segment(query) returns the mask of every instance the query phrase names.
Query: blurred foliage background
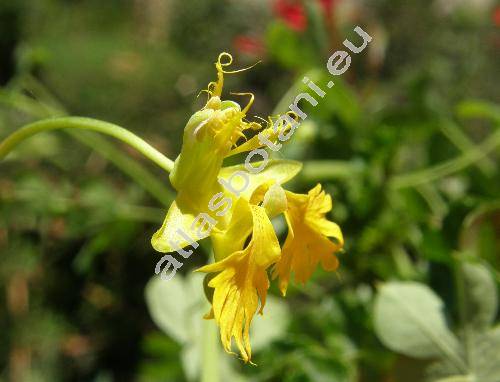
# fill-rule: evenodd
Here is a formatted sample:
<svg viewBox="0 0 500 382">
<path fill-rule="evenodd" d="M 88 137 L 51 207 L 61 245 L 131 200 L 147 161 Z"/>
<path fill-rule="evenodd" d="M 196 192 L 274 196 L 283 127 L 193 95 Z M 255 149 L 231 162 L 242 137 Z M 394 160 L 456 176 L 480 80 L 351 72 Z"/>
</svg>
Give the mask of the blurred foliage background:
<svg viewBox="0 0 500 382">
<path fill-rule="evenodd" d="M 64 131 L 34 136 L 0 164 L 0 381 L 209 381 L 214 368 L 221 381 L 411 381 L 500 382 L 500 331 L 497 308 L 500 277 L 500 178 L 498 167 L 500 140 L 500 5 L 493 0 L 409 0 L 405 1 L 287 0 L 37 0 L 1 0 L 0 5 L 0 140 L 28 122 L 52 116 L 79 115 L 106 120 L 131 129 L 173 159 L 179 151 L 183 127 L 190 115 L 203 105 L 204 97 L 196 95 L 215 77 L 213 64 L 221 51 L 231 51 L 240 67 L 262 61 L 256 68 L 228 78 L 226 90 L 255 92 L 254 114 L 264 116 L 283 112 L 301 88 L 304 74 L 321 85 L 330 80 L 324 63 L 359 24 L 374 37 L 368 48 L 354 57 L 352 65 L 310 115 L 279 156 L 304 161 L 304 169 L 292 188 L 303 192 L 321 181 L 335 200 L 331 218 L 342 226 L 347 243 L 337 276 L 318 270 L 306 287 L 293 287 L 283 300 L 273 288 L 264 317 L 256 317 L 251 333 L 257 368 L 221 353 L 213 322 L 201 320 L 206 308 L 200 279 L 190 271 L 210 260 L 206 246 L 193 255 L 173 281 L 165 284 L 151 278 L 160 255 L 152 250 L 149 238 L 160 225 L 173 194 L 167 176 L 126 146 L 94 134 Z"/>
</svg>

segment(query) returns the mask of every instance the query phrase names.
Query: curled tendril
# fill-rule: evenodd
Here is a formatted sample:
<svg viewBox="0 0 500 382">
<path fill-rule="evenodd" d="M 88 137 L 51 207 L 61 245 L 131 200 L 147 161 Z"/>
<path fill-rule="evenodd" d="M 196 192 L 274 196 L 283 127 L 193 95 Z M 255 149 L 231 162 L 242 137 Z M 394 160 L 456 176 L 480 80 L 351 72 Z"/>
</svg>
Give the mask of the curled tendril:
<svg viewBox="0 0 500 382">
<path fill-rule="evenodd" d="M 248 67 L 232 71 L 224 70 L 224 67 L 227 67 L 231 65 L 233 61 L 233 56 L 225 51 L 218 56 L 218 60 L 215 64 L 217 71 L 217 82 L 213 82 L 209 83 L 207 91 L 210 96 L 221 96 L 224 80 L 224 74 L 233 74 L 245 71 L 250 69 L 257 65 L 260 61 Z"/>
</svg>

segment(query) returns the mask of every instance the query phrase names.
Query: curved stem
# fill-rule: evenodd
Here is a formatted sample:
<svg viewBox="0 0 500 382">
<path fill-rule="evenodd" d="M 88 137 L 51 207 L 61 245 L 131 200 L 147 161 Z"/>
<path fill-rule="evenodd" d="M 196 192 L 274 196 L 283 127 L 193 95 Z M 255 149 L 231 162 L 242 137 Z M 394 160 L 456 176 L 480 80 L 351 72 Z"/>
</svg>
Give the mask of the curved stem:
<svg viewBox="0 0 500 382">
<path fill-rule="evenodd" d="M 19 144 L 26 139 L 40 132 L 68 128 L 72 128 L 96 131 L 116 138 L 126 143 L 137 150 L 146 157 L 166 171 L 171 172 L 173 168 L 173 162 L 145 141 L 129 131 L 117 125 L 106 122 L 88 118 L 78 117 L 63 117 L 59 118 L 52 118 L 39 121 L 26 125 L 13 133 L 0 143 L 0 160 L 2 159 Z"/>
<path fill-rule="evenodd" d="M 340 179 L 348 179 L 354 175 L 358 175 L 364 171 L 364 165 L 361 161 L 353 160 L 349 161 L 335 160 L 310 160 L 304 162 L 302 170 L 300 174 L 301 179 L 306 182 L 316 182 L 325 180 Z"/>
<path fill-rule="evenodd" d="M 466 153 L 456 158 L 426 169 L 420 170 L 413 173 L 395 176 L 390 182 L 390 186 L 395 189 L 399 189 L 417 186 L 449 175 L 459 171 L 484 158 L 489 154 L 500 146 L 500 131 L 497 131 L 482 143 Z"/>
<path fill-rule="evenodd" d="M 167 207 L 171 204 L 174 196 L 164 184 L 156 177 L 147 170 L 142 164 L 128 156 L 105 138 L 96 134 L 71 129 L 67 129 L 62 131 L 88 146 L 112 163 L 123 172 L 130 177 L 160 202 Z M 0 88 L 0 102 L 8 106 L 39 119 L 59 117 L 65 116 L 66 112 L 62 106 L 58 104 L 57 100 L 34 78 L 28 77 L 31 93 L 35 88 L 37 93 L 37 98 L 46 98 L 49 102 L 44 103 L 24 95 L 13 92 L 6 92 Z"/>
</svg>

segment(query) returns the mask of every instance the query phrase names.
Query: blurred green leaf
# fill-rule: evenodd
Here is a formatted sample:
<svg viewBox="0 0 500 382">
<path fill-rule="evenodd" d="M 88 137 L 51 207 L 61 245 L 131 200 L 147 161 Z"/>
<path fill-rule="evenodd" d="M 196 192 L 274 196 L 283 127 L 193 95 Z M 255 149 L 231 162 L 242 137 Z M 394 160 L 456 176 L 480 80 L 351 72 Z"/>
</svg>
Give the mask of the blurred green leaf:
<svg viewBox="0 0 500 382">
<path fill-rule="evenodd" d="M 500 326 L 497 327 L 476 338 L 474 344 L 472 355 L 473 365 L 476 376 L 476 381 L 487 382 L 495 382 L 500 381 Z"/>
<path fill-rule="evenodd" d="M 433 291 L 423 284 L 411 282 L 388 282 L 381 287 L 375 301 L 374 316 L 376 333 L 384 344 L 391 349 L 400 353 L 418 358 L 446 357 L 459 367 L 463 367 L 463 360 L 461 356 L 458 340 L 448 328 L 443 313 L 443 303 Z"/>
<path fill-rule="evenodd" d="M 489 327 L 493 323 L 497 313 L 498 305 L 497 288 L 490 271 L 484 266 L 480 264 L 464 263 L 462 267 L 463 273 L 463 280 L 465 315 L 466 324 L 471 326 L 478 330 L 483 330 Z"/>
<path fill-rule="evenodd" d="M 303 38 L 299 34 L 288 27 L 283 23 L 278 21 L 271 24 L 268 29 L 266 37 L 266 41 L 268 48 L 274 59 L 284 66 L 290 68 L 305 70 L 313 66 L 316 61 L 316 56 L 314 48 L 311 44 L 310 41 Z M 300 55 L 296 53 L 300 51 Z"/>
<path fill-rule="evenodd" d="M 446 360 L 442 360 L 437 362 L 430 367 L 427 372 L 428 380 L 433 382 L 454 381 L 487 382 L 498 382 L 500 379 L 500 327 L 498 327 L 473 338 L 468 350 L 469 356 L 469 360 L 468 369 L 461 374 L 457 374 L 456 369 Z"/>
<path fill-rule="evenodd" d="M 178 275 L 167 282 L 158 277 L 152 278 L 146 287 L 145 293 L 146 299 L 151 316 L 158 327 L 179 343 L 184 344 L 199 332 L 198 323 L 200 316 L 194 317 L 196 313 L 200 314 L 208 304 L 203 304 L 203 300 L 201 294 L 197 289 L 191 290 L 189 282 L 180 275 Z M 190 276 L 199 281 L 199 286 L 201 286 L 202 279 L 201 275 L 195 274 Z"/>
</svg>

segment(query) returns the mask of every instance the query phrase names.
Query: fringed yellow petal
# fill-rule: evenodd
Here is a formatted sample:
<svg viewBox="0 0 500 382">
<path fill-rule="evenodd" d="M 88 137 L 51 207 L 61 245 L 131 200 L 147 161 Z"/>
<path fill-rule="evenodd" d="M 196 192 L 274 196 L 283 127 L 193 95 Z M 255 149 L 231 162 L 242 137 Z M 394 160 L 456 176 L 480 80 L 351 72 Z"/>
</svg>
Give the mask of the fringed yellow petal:
<svg viewBox="0 0 500 382">
<path fill-rule="evenodd" d="M 280 247 L 271 223 L 263 207 L 249 205 L 253 222 L 252 239 L 246 248 L 236 252 L 218 262 L 202 267 L 198 271 L 209 273 L 220 272 L 208 283 L 209 287 L 214 288 L 214 292 L 212 304 L 213 315 L 220 328 L 220 337 L 225 350 L 231 353 L 231 341 L 233 337 L 243 360 L 247 362 L 251 362 L 251 348 L 249 338 L 249 331 L 251 322 L 257 310 L 260 301 L 260 314 L 264 308 L 269 282 L 266 269 L 278 260 L 280 252 Z"/>
<path fill-rule="evenodd" d="M 282 252 L 281 258 L 276 265 L 273 272 L 273 277 L 279 277 L 279 287 L 284 296 L 286 293 L 292 271 L 296 282 L 304 283 L 309 279 L 319 263 L 328 271 L 332 271 L 338 268 L 338 260 L 334 254 L 343 247 L 343 239 L 341 231 L 338 225 L 326 219 L 325 214 L 331 210 L 332 206 L 331 197 L 323 192 L 319 184 L 305 195 L 286 192 L 288 205 L 285 215 L 289 230 Z M 334 238 L 334 243 L 327 238 Z"/>
</svg>

